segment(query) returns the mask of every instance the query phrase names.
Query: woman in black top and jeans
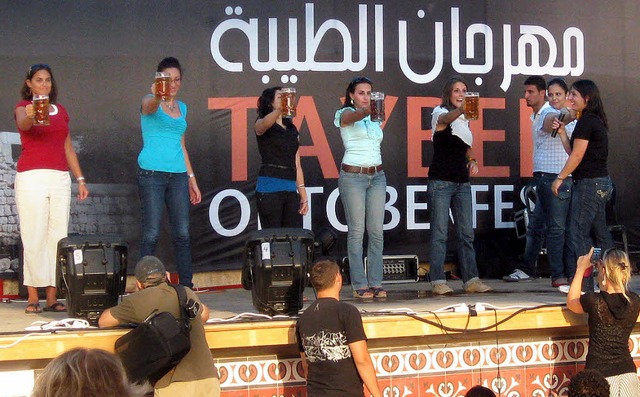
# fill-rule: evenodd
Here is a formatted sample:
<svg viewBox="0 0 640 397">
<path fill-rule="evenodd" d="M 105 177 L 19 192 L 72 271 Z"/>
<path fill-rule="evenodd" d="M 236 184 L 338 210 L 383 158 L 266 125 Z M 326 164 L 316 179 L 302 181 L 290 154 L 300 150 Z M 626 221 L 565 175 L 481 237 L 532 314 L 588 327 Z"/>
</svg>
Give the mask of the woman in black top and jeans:
<svg viewBox="0 0 640 397">
<path fill-rule="evenodd" d="M 281 87 L 273 87 L 264 90 L 258 101 L 258 118 L 254 127 L 262 160 L 256 187 L 257 208 L 262 228 L 302 227 L 302 215 L 306 214 L 308 210 L 307 196 L 304 183 L 304 177 L 300 162 L 298 137 L 299 133 L 291 119 L 282 117 L 280 94 Z"/>
<path fill-rule="evenodd" d="M 567 238 L 569 245 L 567 260 L 569 265 L 568 274 L 571 278 L 575 272 L 575 265 L 578 257 L 586 254 L 592 244 L 592 234 L 595 239 L 595 246 L 605 249 L 613 247 L 613 240 L 606 224 L 605 208 L 613 190 L 607 167 L 608 153 L 608 123 L 598 88 L 594 82 L 589 80 L 579 80 L 572 85 L 569 95 L 569 100 L 572 110 L 576 111 L 578 119 L 570 140 L 566 136 L 563 123 L 555 119 L 553 127 L 557 129 L 569 156 L 565 165 L 551 186 L 555 196 L 564 179 L 572 174 L 573 180 L 573 188 L 568 221 Z M 594 286 L 592 277 L 586 277 L 584 289 L 592 291 Z"/>
</svg>

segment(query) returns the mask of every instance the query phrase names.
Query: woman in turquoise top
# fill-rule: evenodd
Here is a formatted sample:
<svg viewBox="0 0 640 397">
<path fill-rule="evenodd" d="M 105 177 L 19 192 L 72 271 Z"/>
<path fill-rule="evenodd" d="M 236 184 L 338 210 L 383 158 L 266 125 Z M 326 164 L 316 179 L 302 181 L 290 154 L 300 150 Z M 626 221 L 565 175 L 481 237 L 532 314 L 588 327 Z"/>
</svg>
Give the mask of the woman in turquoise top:
<svg viewBox="0 0 640 397">
<path fill-rule="evenodd" d="M 369 299 L 375 297 L 384 298 L 388 295 L 381 286 L 383 274 L 383 229 L 386 195 L 386 178 L 383 170 L 380 147 L 383 137 L 381 123 L 372 121 L 369 116 L 372 82 L 364 77 L 357 77 L 350 82 L 345 94 L 345 103 L 335 114 L 334 124 L 339 127 L 345 151 L 342 161 L 339 182 L 339 191 L 347 222 L 348 230 L 347 244 L 350 276 L 354 298 Z M 368 240 L 367 253 L 367 271 L 365 272 L 363 257 L 363 239 L 366 226 Z"/>
<path fill-rule="evenodd" d="M 154 255 L 160 234 L 163 213 L 165 206 L 169 215 L 176 268 L 179 276 L 179 284 L 193 288 L 189 228 L 189 203 L 195 205 L 201 201 L 201 196 L 185 145 L 184 134 L 187 127 L 186 117 L 187 105 L 175 99 L 181 86 L 182 72 L 180 64 L 176 58 L 168 57 L 159 62 L 157 71 L 169 73 L 171 77 L 170 84 L 171 100 L 161 101 L 155 94 L 155 86 L 150 87 L 152 94 L 143 97 L 141 109 L 141 123 L 143 142 L 143 147 L 138 159 L 138 181 L 141 204 L 142 226 L 141 256 Z"/>
</svg>

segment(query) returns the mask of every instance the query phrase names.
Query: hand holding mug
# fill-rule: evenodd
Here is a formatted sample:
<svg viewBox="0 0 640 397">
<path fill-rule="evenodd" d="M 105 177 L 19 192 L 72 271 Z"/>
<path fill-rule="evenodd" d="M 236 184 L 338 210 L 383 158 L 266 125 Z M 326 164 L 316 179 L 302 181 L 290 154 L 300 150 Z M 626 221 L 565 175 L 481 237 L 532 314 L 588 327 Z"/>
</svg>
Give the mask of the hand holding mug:
<svg viewBox="0 0 640 397">
<path fill-rule="evenodd" d="M 27 104 L 25 107 L 26 117 L 33 120 L 34 116 L 35 116 L 35 112 L 33 104 Z"/>
</svg>

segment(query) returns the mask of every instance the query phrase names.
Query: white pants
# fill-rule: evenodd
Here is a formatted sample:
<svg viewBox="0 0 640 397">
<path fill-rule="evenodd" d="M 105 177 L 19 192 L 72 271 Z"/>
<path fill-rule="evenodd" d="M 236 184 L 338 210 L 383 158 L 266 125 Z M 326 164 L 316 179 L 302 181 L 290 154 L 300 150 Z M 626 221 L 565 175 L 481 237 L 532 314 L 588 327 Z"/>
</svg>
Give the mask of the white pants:
<svg viewBox="0 0 640 397">
<path fill-rule="evenodd" d="M 69 220 L 71 188 L 71 180 L 68 172 L 45 169 L 39 169 L 17 173 L 15 181 L 15 197 L 19 217 L 20 231 L 24 252 L 24 285 L 36 287 L 56 286 L 56 265 L 57 245 L 60 240 L 67 236 Z"/>
</svg>

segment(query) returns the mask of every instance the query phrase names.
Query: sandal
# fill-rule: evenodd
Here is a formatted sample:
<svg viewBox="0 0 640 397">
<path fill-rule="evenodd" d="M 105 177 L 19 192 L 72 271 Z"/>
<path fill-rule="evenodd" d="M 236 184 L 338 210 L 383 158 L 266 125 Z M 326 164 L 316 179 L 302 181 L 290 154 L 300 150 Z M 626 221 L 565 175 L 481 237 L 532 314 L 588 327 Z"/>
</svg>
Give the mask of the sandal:
<svg viewBox="0 0 640 397">
<path fill-rule="evenodd" d="M 375 298 L 386 298 L 387 296 L 387 291 L 385 290 L 381 287 L 372 287 L 371 290 Z"/>
<path fill-rule="evenodd" d="M 46 312 L 66 312 L 67 310 L 64 304 L 60 303 L 61 302 L 57 302 L 49 306 L 45 306 L 43 310 Z"/>
<path fill-rule="evenodd" d="M 365 289 L 361 289 L 355 290 L 353 292 L 353 296 L 354 298 L 367 299 L 373 299 L 374 295 L 372 291 L 367 288 L 363 288 Z"/>
<path fill-rule="evenodd" d="M 40 313 L 42 312 L 42 308 L 40 307 L 39 303 L 30 303 L 32 304 L 28 304 L 25 310 L 25 313 L 29 314 L 33 313 L 34 314 Z M 30 309 L 31 307 L 31 311 Z"/>
</svg>

